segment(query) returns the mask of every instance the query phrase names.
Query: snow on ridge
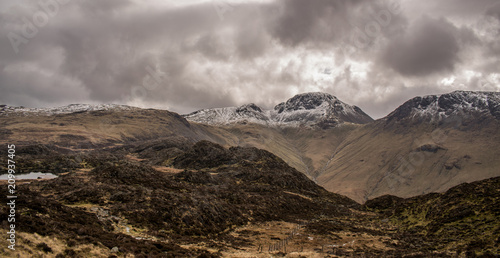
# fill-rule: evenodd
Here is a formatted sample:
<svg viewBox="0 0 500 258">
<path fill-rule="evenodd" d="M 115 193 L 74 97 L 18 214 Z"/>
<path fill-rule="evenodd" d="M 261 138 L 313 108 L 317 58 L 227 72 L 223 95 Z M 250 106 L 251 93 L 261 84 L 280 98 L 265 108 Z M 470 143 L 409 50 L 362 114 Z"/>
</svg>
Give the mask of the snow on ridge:
<svg viewBox="0 0 500 258">
<path fill-rule="evenodd" d="M 406 102 L 386 117 L 387 119 L 395 118 L 399 119 L 410 118 L 415 118 L 424 119 L 432 121 L 441 121 L 450 117 L 463 116 L 468 116 L 474 113 L 486 114 L 490 113 L 498 118 L 500 110 L 500 92 L 461 91 L 453 91 L 455 92 L 437 95 L 429 95 L 421 97 L 416 97 Z"/>
<path fill-rule="evenodd" d="M 240 123 L 245 122 L 261 124 L 267 125 L 273 122 L 268 118 L 265 112 L 260 109 L 260 111 L 249 108 L 247 108 L 253 104 L 249 104 L 238 107 L 227 107 L 223 108 L 203 109 L 194 112 L 183 116 L 188 120 L 196 122 L 208 124 L 213 125 L 223 125 L 235 123 Z"/>
<path fill-rule="evenodd" d="M 0 115 L 7 115 L 12 114 L 16 115 L 33 116 L 48 116 L 60 114 L 66 114 L 78 112 L 96 111 L 111 110 L 131 110 L 136 108 L 130 106 L 114 104 L 98 104 L 94 105 L 90 104 L 72 104 L 60 107 L 40 108 L 35 108 L 15 107 L 4 105 L 0 105 Z"/>
<path fill-rule="evenodd" d="M 269 126 L 283 126 L 287 127 L 310 126 L 314 126 L 320 123 L 328 124 L 330 126 L 338 125 L 344 122 L 359 123 L 368 122 L 372 120 L 369 116 L 363 113 L 359 108 L 347 104 L 337 99 L 336 97 L 326 93 L 315 92 L 296 95 L 285 102 L 280 103 L 270 110 L 264 110 L 252 103 L 238 107 L 219 108 L 211 109 L 203 109 L 183 116 L 188 120 L 195 122 L 213 125 L 226 125 L 238 123 L 252 123 L 261 124 Z"/>
</svg>

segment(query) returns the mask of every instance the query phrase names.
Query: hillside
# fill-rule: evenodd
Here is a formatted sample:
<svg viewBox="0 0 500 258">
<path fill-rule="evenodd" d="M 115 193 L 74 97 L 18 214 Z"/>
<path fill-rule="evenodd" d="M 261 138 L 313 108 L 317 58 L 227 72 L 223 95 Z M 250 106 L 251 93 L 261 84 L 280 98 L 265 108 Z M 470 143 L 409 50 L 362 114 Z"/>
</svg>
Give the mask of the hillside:
<svg viewBox="0 0 500 258">
<path fill-rule="evenodd" d="M 234 147 L 229 149 L 207 141 L 189 144 L 183 138 L 172 138 L 160 141 L 122 146 L 104 152 L 96 151 L 83 156 L 59 153 L 48 146 L 37 147 L 46 153 L 32 154 L 32 158 L 43 163 L 50 163 L 59 160 L 67 160 L 67 165 L 56 179 L 33 182 L 29 184 L 19 183 L 18 223 L 22 238 L 26 240 L 40 235 L 36 242 L 19 246 L 18 253 L 27 255 L 31 251 L 57 254 L 57 250 L 66 255 L 84 254 L 86 245 L 94 245 L 98 256 L 107 254 L 116 246 L 120 252 L 143 256 L 189 256 L 203 254 L 214 248 L 222 251 L 233 246 L 249 246 L 228 234 L 238 227 L 274 221 L 297 223 L 310 220 L 323 214 L 331 216 L 346 216 L 351 213 L 349 208 L 360 208 L 358 204 L 346 197 L 328 192 L 269 152 L 253 148 Z M 187 248 L 190 243 L 204 244 L 204 248 Z M 3 206 L 0 214 L 7 217 L 7 206 Z M 162 163 L 170 166 L 151 166 L 150 163 Z M 42 242 L 46 238 L 58 239 L 49 243 Z M 21 153 L 35 148 L 20 148 Z"/>
<path fill-rule="evenodd" d="M 39 143 L 44 144 L 54 144 L 61 148 L 76 149 L 91 149 L 97 147 L 110 146 L 127 142 L 154 139 L 173 135 L 186 137 L 195 141 L 208 139 L 219 143 L 225 136 L 224 132 L 220 130 L 201 125 L 191 124 L 179 115 L 165 110 L 143 109 L 112 105 L 103 106 L 83 105 L 70 105 L 70 106 L 48 109 L 30 109 L 7 107 L 3 107 L 3 112 L 0 113 L 0 118 L 2 134 L 0 142 L 5 143 L 13 139 L 19 145 Z M 76 106 L 81 108 L 73 108 Z"/>
<path fill-rule="evenodd" d="M 500 186 L 498 178 L 455 187 L 444 194 L 433 194 L 406 199 L 395 197 L 383 197 L 369 201 L 363 206 L 344 196 L 327 191 L 271 153 L 260 149 L 236 147 L 227 148 L 204 140 L 193 144 L 183 137 L 170 137 L 163 139 L 130 143 L 100 151 L 65 153 L 53 146 L 40 145 L 19 147 L 19 155 L 29 155 L 38 169 L 54 171 L 60 177 L 48 180 L 18 181 L 17 236 L 22 245 L 17 246 L 16 253 L 22 256 L 42 255 L 59 257 L 89 255 L 100 257 L 133 255 L 137 257 L 266 257 L 276 255 L 291 257 L 358 256 L 374 257 L 429 256 L 451 257 L 461 252 L 487 254 L 498 252 L 498 195 Z M 0 216 L 7 216 L 8 206 L 0 208 Z M 8 255 L 7 250 L 2 248 L 0 255 Z M 460 235 L 446 236 L 459 230 Z"/>
<path fill-rule="evenodd" d="M 500 253 L 500 177 L 470 183 L 465 183 L 450 189 L 443 193 L 428 194 L 407 199 L 403 199 L 392 196 L 385 196 L 370 200 L 365 205 L 368 209 L 386 214 L 390 218 L 391 222 L 397 225 L 400 231 L 404 231 L 408 235 L 421 235 L 423 240 L 415 241 L 413 247 L 423 247 L 430 244 L 436 249 L 454 250 L 467 256 L 482 255 L 489 257 Z"/>
</svg>

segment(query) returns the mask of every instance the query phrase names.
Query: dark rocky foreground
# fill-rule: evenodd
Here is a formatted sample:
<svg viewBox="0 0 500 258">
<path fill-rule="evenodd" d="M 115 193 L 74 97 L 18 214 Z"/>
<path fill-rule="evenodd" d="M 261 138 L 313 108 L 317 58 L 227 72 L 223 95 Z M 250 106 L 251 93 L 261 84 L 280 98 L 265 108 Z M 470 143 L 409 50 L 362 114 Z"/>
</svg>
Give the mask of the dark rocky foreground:
<svg viewBox="0 0 500 258">
<path fill-rule="evenodd" d="M 410 239 L 411 244 L 408 248 L 427 248 L 431 250 L 450 249 L 469 257 L 477 254 L 481 254 L 487 257 L 498 256 L 500 249 L 500 177 L 469 183 L 465 183 L 450 189 L 444 193 L 434 193 L 407 199 L 403 199 L 393 196 L 383 196 L 366 202 L 366 208 L 383 214 L 403 232 L 403 237 Z"/>
<path fill-rule="evenodd" d="M 41 170 L 61 174 L 57 179 L 25 183 L 19 182 L 18 217 L 18 231 L 40 237 L 28 242 L 27 238 L 20 243 L 20 250 L 24 255 L 73 256 L 85 256 L 82 246 L 104 250 L 102 256 L 171 257 L 209 257 L 228 256 L 231 252 L 252 250 L 262 257 L 269 256 L 268 246 L 279 241 L 281 248 L 270 251 L 275 255 L 330 257 L 350 255 L 376 257 L 426 257 L 433 256 L 452 257 L 458 255 L 491 257 L 498 254 L 500 234 L 499 211 L 500 177 L 456 187 L 443 194 L 431 194 L 408 199 L 386 196 L 369 201 L 363 206 L 346 197 L 328 192 L 269 152 L 253 148 L 232 147 L 228 149 L 205 140 L 194 144 L 185 139 L 172 137 L 156 141 L 128 144 L 111 149 L 78 153 L 43 145 L 19 147 L 19 152 L 23 157 L 19 163 L 21 171 Z M 258 226 L 266 223 L 285 223 L 303 225 L 302 231 L 296 236 L 286 238 L 274 236 L 266 240 L 264 230 Z M 43 241 L 44 237 L 54 237 L 61 240 L 59 246 Z M 7 209 L 4 204 L 0 211 L 0 216 L 7 218 Z M 290 253 L 291 249 L 298 250 L 300 245 L 302 252 Z M 240 230 L 253 224 L 252 230 Z M 0 255 L 12 254 L 5 250 Z"/>
</svg>

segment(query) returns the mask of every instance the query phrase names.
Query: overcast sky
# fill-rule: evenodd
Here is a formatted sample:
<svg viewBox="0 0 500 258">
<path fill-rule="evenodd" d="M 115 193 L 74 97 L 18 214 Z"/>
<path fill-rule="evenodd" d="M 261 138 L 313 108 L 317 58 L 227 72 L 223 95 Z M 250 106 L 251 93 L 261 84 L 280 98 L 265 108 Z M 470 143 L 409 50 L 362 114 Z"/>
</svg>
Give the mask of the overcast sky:
<svg viewBox="0 0 500 258">
<path fill-rule="evenodd" d="M 414 0 L 398 1 L 350 0 L 214 1 L 192 0 L 101 0 L 97 1 L 63 0 L 1 0 L 0 8 L 0 104 L 33 107 L 59 106 L 74 103 L 115 103 L 168 109 L 182 114 L 203 108 L 235 106 L 253 102 L 267 109 L 299 93 L 315 91 L 327 92 L 350 104 L 357 105 L 374 118 L 381 118 L 413 96 L 444 93 L 459 90 L 500 91 L 500 0 Z"/>
</svg>

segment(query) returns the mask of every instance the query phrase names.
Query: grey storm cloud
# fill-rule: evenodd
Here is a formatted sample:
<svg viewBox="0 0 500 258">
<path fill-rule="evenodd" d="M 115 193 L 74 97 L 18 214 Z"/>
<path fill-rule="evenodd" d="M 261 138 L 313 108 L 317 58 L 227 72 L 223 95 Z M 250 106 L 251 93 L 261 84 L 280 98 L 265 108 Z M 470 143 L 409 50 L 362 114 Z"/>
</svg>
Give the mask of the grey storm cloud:
<svg viewBox="0 0 500 258">
<path fill-rule="evenodd" d="M 500 20 L 500 2 L 497 2 L 497 3 L 493 5 L 488 8 L 487 13 L 487 14 L 492 16 Z"/>
<path fill-rule="evenodd" d="M 431 19 L 423 19 L 416 22 L 414 28 L 410 28 L 405 34 L 395 38 L 389 43 L 382 55 L 382 62 L 391 68 L 404 75 L 424 75 L 437 72 L 444 70 L 453 70 L 456 62 L 459 62 L 458 55 L 460 48 L 457 37 L 456 39 L 457 30 L 452 24 L 442 19 L 437 20 Z"/>
<path fill-rule="evenodd" d="M 349 43 L 356 29 L 364 30 L 367 24 L 374 22 L 386 23 L 377 19 L 388 20 L 388 24 L 381 25 L 390 28 L 384 28 L 383 32 L 387 33 L 405 24 L 404 18 L 397 13 L 392 11 L 399 6 L 398 2 L 358 0 L 353 1 L 347 0 L 317 0 L 313 1 L 295 0 L 284 0 L 281 2 L 281 14 L 270 23 L 269 30 L 272 35 L 285 45 L 295 46 L 310 43 L 317 44 L 318 42 L 330 44 Z"/>
<path fill-rule="evenodd" d="M 497 41 L 500 28 L 500 8 L 496 0 L 467 1 L 463 0 L 419 1 L 361 0 L 288 0 L 239 2 L 226 0 L 206 1 L 144 1 L 122 0 L 90 1 L 48 0 L 41 1 L 19 0 L 5 0 L 0 3 L 0 104 L 35 106 L 50 106 L 74 103 L 116 103 L 165 108 L 184 114 L 197 109 L 238 105 L 253 102 L 268 108 L 300 92 L 321 90 L 331 93 L 348 102 L 367 109 L 367 113 L 380 117 L 412 94 L 443 92 L 454 90 L 452 86 L 435 84 L 445 77 L 458 76 L 465 70 L 475 70 L 472 81 L 480 74 L 484 76 L 497 74 L 500 52 Z M 56 10 L 38 3 L 59 3 Z M 473 84 L 465 87 L 471 90 L 480 89 Z M 484 26 L 490 28 L 489 32 L 479 31 Z M 328 74 L 317 71 L 331 70 Z"/>
</svg>

